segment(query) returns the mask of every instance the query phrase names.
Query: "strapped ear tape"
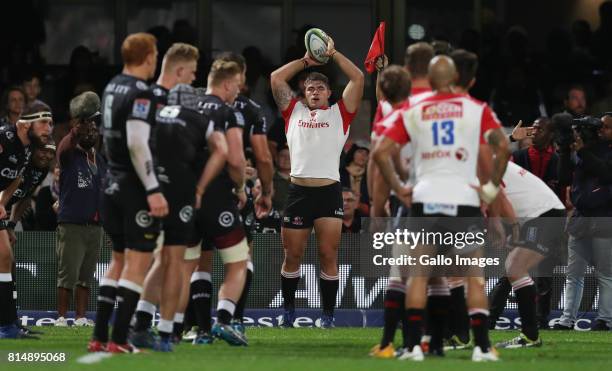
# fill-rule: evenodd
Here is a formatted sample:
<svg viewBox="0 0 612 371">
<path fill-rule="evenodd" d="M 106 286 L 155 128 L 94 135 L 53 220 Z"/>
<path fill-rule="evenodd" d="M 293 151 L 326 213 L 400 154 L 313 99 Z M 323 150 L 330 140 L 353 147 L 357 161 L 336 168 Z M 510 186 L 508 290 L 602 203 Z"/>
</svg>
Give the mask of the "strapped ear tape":
<svg viewBox="0 0 612 371">
<path fill-rule="evenodd" d="M 31 114 L 21 116 L 19 120 L 18 121 L 26 123 L 31 123 L 37 121 L 37 120 L 46 119 L 52 120 L 53 118 L 51 112 L 45 111 L 41 111 L 43 112 L 39 112 Z"/>
</svg>

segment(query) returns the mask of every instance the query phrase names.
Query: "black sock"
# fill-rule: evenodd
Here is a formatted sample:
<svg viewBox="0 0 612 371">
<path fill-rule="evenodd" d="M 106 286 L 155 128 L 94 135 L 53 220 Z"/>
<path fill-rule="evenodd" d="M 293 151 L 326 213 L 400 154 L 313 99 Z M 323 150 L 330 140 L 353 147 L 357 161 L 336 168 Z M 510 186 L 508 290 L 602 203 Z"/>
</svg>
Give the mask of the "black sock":
<svg viewBox="0 0 612 371">
<path fill-rule="evenodd" d="M 197 322 L 194 309 L 193 302 L 191 299 L 191 287 L 189 297 L 187 308 L 185 309 L 183 325 L 185 329 L 190 330 L 193 326 L 197 325 Z"/>
<path fill-rule="evenodd" d="M 13 284 L 9 273 L 4 273 L 6 279 L 5 281 L 3 277 L 0 283 L 0 326 L 5 326 L 14 324 L 16 320 L 15 302 L 13 298 Z"/>
<path fill-rule="evenodd" d="M 507 277 L 501 277 L 498 281 L 489 294 L 490 326 L 491 329 L 494 329 L 495 324 L 505 309 L 509 294 L 510 294 L 512 287 Z"/>
<path fill-rule="evenodd" d="M 449 325 L 450 335 L 456 335 L 462 342 L 467 343 L 469 342 L 469 327 L 470 329 L 469 318 L 466 302 L 464 286 L 460 286 L 450 290 L 451 292 L 451 303 L 449 307 L 450 312 L 449 317 Z"/>
<path fill-rule="evenodd" d="M 134 331 L 144 331 L 151 328 L 153 317 L 156 309 L 153 304 L 143 300 L 140 300 L 137 306 L 135 315 L 136 321 L 134 327 Z"/>
<path fill-rule="evenodd" d="M 490 346 L 490 341 L 488 335 L 488 311 L 483 309 L 476 309 L 478 310 L 469 311 L 473 314 L 470 314 L 470 322 L 473 333 L 474 340 L 475 346 L 479 346 L 483 352 L 488 352 Z"/>
<path fill-rule="evenodd" d="M 385 294 L 384 303 L 384 321 L 383 336 L 380 344 L 380 348 L 383 349 L 389 344 L 393 342 L 398 323 L 402 317 L 403 311 L 402 311 L 405 294 L 406 293 L 394 290 L 387 290 Z"/>
<path fill-rule="evenodd" d="M 407 308 L 405 313 L 407 329 L 407 337 L 408 343 L 406 346 L 410 352 L 415 345 L 419 345 L 421 340 L 423 329 L 424 320 L 425 314 L 425 310 L 423 309 Z"/>
<path fill-rule="evenodd" d="M 217 321 L 222 324 L 229 324 L 232 318 L 235 311 L 236 305 L 232 300 L 226 299 L 220 299 L 217 308 Z"/>
<path fill-rule="evenodd" d="M 527 336 L 530 340 L 535 340 L 538 338 L 539 334 L 536 317 L 536 289 L 531 278 L 527 277 L 528 278 L 518 280 L 522 282 L 513 282 L 513 287 L 521 286 L 513 289 L 518 302 L 518 309 L 521 320 L 521 326 L 523 334 Z"/>
<path fill-rule="evenodd" d="M 201 332 L 211 332 L 211 308 L 212 282 L 208 279 L 196 279 L 191 282 L 190 288 L 191 298 L 197 324 Z M 195 272 L 194 274 L 201 273 L 202 272 Z"/>
<path fill-rule="evenodd" d="M 246 274 L 246 278 L 243 290 L 239 299 L 236 305 L 236 309 L 233 318 L 242 322 L 249 291 L 252 280 L 253 274 L 252 270 L 247 269 Z"/>
<path fill-rule="evenodd" d="M 117 298 L 118 306 L 115 320 L 113 325 L 112 340 L 114 343 L 121 344 L 127 343 L 127 337 L 130 320 L 132 317 L 136 308 L 142 289 L 142 287 L 132 282 L 125 282 L 131 287 L 129 288 L 124 286 L 121 282 L 117 290 Z"/>
<path fill-rule="evenodd" d="M 289 272 L 281 271 L 281 287 L 284 303 L 284 308 L 287 310 L 295 310 L 295 295 L 301 274 L 299 270 L 295 272 Z"/>
<path fill-rule="evenodd" d="M 336 298 L 339 286 L 339 281 L 338 276 L 329 276 L 321 272 L 321 276 L 319 280 L 321 301 L 323 310 L 323 314 L 333 316 L 336 303 Z"/>
<path fill-rule="evenodd" d="M 427 309 L 428 323 L 430 325 L 429 332 L 431 335 L 430 346 L 430 350 L 436 350 L 440 351 L 443 350 L 443 344 L 444 334 L 447 328 L 449 312 L 449 308 L 451 301 L 450 295 L 433 295 L 428 297 Z"/>
<path fill-rule="evenodd" d="M 173 325 L 173 335 L 176 337 L 181 338 L 183 335 L 184 327 L 184 323 L 182 322 L 174 322 Z"/>
<path fill-rule="evenodd" d="M 110 285 L 105 283 L 104 278 L 99 289 L 97 304 L 97 310 L 93 338 L 101 342 L 108 342 L 108 325 L 114 309 L 117 290 L 116 282 L 111 280 Z"/>
</svg>

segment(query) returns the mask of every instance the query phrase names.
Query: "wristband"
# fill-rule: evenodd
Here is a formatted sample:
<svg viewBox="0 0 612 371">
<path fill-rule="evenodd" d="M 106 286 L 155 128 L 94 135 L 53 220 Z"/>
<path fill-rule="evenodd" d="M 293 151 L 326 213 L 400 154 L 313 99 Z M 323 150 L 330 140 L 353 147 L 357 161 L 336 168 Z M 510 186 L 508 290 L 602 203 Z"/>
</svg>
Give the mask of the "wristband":
<svg viewBox="0 0 612 371">
<path fill-rule="evenodd" d="M 490 204 L 496 197 L 499 191 L 500 187 L 495 185 L 490 181 L 487 183 L 482 187 L 481 198 L 485 203 Z"/>
<path fill-rule="evenodd" d="M 517 142 L 516 138 L 515 140 L 514 138 L 511 133 L 509 136 L 509 141 L 513 143 L 513 142 Z"/>
<path fill-rule="evenodd" d="M 146 195 L 148 196 L 155 193 L 159 193 L 161 192 L 161 188 L 159 186 L 157 187 L 156 187 L 146 191 Z"/>
<path fill-rule="evenodd" d="M 14 229 L 16 226 L 16 222 L 14 221 L 7 221 L 6 223 L 6 227 L 9 229 Z"/>
</svg>

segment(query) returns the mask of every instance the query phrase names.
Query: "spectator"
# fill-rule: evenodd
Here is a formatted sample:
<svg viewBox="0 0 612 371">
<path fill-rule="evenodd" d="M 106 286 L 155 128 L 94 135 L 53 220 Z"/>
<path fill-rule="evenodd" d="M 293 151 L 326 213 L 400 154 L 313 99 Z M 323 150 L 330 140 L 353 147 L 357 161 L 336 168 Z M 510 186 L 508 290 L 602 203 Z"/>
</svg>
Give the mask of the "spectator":
<svg viewBox="0 0 612 371">
<path fill-rule="evenodd" d="M 0 114 L 0 126 L 3 126 L 7 124 L 15 125 L 25 107 L 26 101 L 26 95 L 22 88 L 17 86 L 14 86 L 7 89 L 4 94 L 2 98 L 2 110 Z"/>
<path fill-rule="evenodd" d="M 357 208 L 358 200 L 355 194 L 352 189 L 344 187 L 342 192 L 343 202 L 343 211 L 344 209 L 342 231 L 344 233 L 359 233 L 361 230 L 361 219 L 362 215 Z"/>
<path fill-rule="evenodd" d="M 272 203 L 273 209 L 278 210 L 283 210 L 286 202 L 290 180 L 291 161 L 288 147 L 286 145 L 280 148 L 276 157 L 276 162 L 277 168 L 273 178 L 274 192 Z"/>
<path fill-rule="evenodd" d="M 84 317 L 89 296 L 89 282 L 93 277 L 98 259 L 99 251 L 103 244 L 103 234 L 100 222 L 102 177 L 105 172 L 105 165 L 103 159 L 95 150 L 99 134 L 94 120 L 99 116 L 100 100 L 94 92 L 86 92 L 73 99 L 70 105 L 70 112 L 76 125 L 59 145 L 57 157 L 60 170 L 60 179 L 57 242 L 58 266 L 58 300 L 57 304 L 58 316 L 55 326 L 67 326 L 65 317 L 72 292 L 75 287 L 76 314 L 75 325 L 90 326 L 94 323 Z"/>
<path fill-rule="evenodd" d="M 356 141 L 351 147 L 347 153 L 345 159 L 345 166 L 340 169 L 340 181 L 343 187 L 351 189 L 357 198 L 358 202 L 358 208 L 363 215 L 369 215 L 369 195 L 367 187 L 367 176 L 366 171 L 369 153 L 369 147 L 366 142 Z"/>
<path fill-rule="evenodd" d="M 55 231 L 57 228 L 57 212 L 59 196 L 59 168 L 57 164 L 53 170 L 53 175 L 51 183 L 45 186 L 42 186 L 35 198 L 34 221 L 34 230 L 47 231 Z"/>
<path fill-rule="evenodd" d="M 35 73 L 31 72 L 31 73 L 26 74 L 22 82 L 22 88 L 25 92 L 26 98 L 28 104 L 38 101 L 39 102 L 38 98 L 41 92 L 41 80 L 39 76 Z"/>
<path fill-rule="evenodd" d="M 518 150 L 513 153 L 512 158 L 514 162 L 543 180 L 552 190 L 558 193 L 558 165 L 559 157 L 553 145 L 553 127 L 549 118 L 541 117 L 534 121 L 532 125 L 533 131 L 533 135 L 532 144 L 527 148 Z"/>
<path fill-rule="evenodd" d="M 599 133 L 601 137 L 590 140 L 588 135 L 579 134 L 572 145 L 561 147 L 559 175 L 560 181 L 565 186 L 573 172 L 571 192 L 571 201 L 575 208 L 567 225 L 569 235 L 567 277 L 563 315 L 554 329 L 573 329 L 577 319 L 577 314 L 583 294 L 584 276 L 588 264 L 594 264 L 598 275 L 599 303 L 598 314 L 592 326 L 591 330 L 608 331 L 612 328 L 612 248 L 612 227 L 609 222 L 612 215 L 612 147 L 612 115 L 608 114 L 602 118 L 603 125 Z"/>
<path fill-rule="evenodd" d="M 564 99 L 564 103 L 565 111 L 569 113 L 574 117 L 579 117 L 583 115 L 587 112 L 587 106 L 586 93 L 584 88 L 580 85 L 572 85 L 567 91 L 566 97 Z"/>
</svg>

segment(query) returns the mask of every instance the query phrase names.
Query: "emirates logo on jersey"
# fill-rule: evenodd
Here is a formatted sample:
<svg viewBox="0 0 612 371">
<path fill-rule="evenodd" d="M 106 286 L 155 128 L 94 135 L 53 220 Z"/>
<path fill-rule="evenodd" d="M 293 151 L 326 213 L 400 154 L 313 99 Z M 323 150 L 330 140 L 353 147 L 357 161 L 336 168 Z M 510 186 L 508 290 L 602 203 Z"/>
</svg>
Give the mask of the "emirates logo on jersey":
<svg viewBox="0 0 612 371">
<path fill-rule="evenodd" d="M 308 121 L 305 121 L 300 119 L 299 121 L 298 119 L 298 127 L 311 128 L 329 128 L 329 126 L 330 126 L 328 122 L 317 122 L 316 120 L 312 119 Z"/>
<path fill-rule="evenodd" d="M 468 160 L 468 152 L 465 148 L 461 147 L 455 151 L 455 158 L 459 161 L 460 161 L 464 162 Z"/>
<path fill-rule="evenodd" d="M 423 105 L 422 112 L 422 120 L 434 120 L 463 117 L 462 102 L 436 102 L 432 103 Z"/>
</svg>

